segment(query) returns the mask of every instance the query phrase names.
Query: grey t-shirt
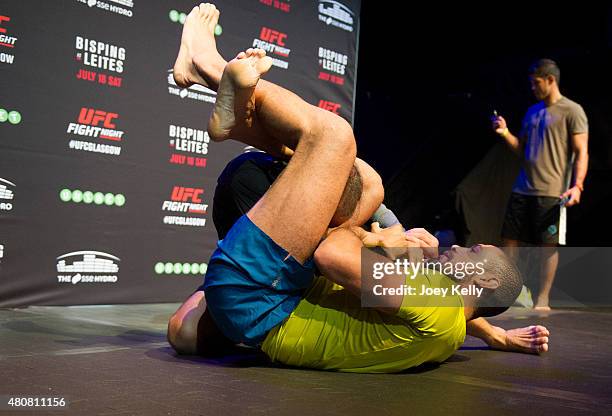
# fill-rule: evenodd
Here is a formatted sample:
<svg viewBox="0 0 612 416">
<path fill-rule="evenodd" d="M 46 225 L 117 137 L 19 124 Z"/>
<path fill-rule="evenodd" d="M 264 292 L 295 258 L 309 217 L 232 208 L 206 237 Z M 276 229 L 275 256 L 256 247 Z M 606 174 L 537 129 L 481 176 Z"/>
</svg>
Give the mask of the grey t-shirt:
<svg viewBox="0 0 612 416">
<path fill-rule="evenodd" d="M 542 101 L 529 108 L 523 120 L 521 133 L 519 137 L 521 142 L 525 144 L 522 168 L 513 188 L 513 192 L 527 195 L 548 196 L 557 197 L 567 190 L 568 184 L 572 170 L 573 151 L 571 145 L 571 139 L 574 134 L 588 133 L 588 123 L 586 115 L 582 107 L 566 97 L 562 98 L 548 108 Z"/>
</svg>

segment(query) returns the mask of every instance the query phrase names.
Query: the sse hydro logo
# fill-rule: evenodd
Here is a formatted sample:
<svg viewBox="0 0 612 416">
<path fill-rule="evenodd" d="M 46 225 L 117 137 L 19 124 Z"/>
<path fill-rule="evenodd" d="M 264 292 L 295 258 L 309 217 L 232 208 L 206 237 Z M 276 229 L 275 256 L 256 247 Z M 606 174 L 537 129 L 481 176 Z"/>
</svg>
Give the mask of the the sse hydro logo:
<svg viewBox="0 0 612 416">
<path fill-rule="evenodd" d="M 82 107 L 79 112 L 76 123 L 70 122 L 67 127 L 66 133 L 76 136 L 82 140 L 71 138 L 68 143 L 69 148 L 75 150 L 98 153 L 116 156 L 120 155 L 121 151 L 120 143 L 124 138 L 124 131 L 117 129 L 117 123 L 120 116 L 116 113 L 104 110 L 85 107 Z M 113 143 L 111 144 L 95 141 L 91 141 L 91 139 L 101 139 Z M 82 139 L 90 139 L 86 141 Z"/>
<path fill-rule="evenodd" d="M 22 118 L 21 114 L 19 112 L 15 110 L 7 111 L 6 109 L 0 108 L 0 123 L 3 123 L 7 121 L 12 124 L 18 124 L 21 122 Z"/>
<path fill-rule="evenodd" d="M 178 87 L 174 80 L 173 74 L 173 70 L 169 69 L 167 72 L 168 94 L 180 97 L 181 99 L 186 98 L 192 99 L 197 101 L 201 101 L 214 104 L 216 101 L 216 92 L 203 86 L 195 84 L 188 88 L 182 89 Z"/>
<path fill-rule="evenodd" d="M 339 109 L 340 111 L 341 105 L 337 103 L 330 101 L 324 100 L 320 100 L 318 104 L 318 107 L 329 111 L 335 114 L 339 114 Z"/>
<path fill-rule="evenodd" d="M 170 157 L 169 162 L 173 164 L 192 166 L 202 168 L 206 167 L 207 159 L 201 156 L 208 154 L 208 145 L 210 141 L 210 137 L 206 131 L 200 129 L 196 129 L 170 124 L 169 127 L 169 145 L 174 151 Z"/>
<path fill-rule="evenodd" d="M 206 214 L 208 205 L 203 203 L 202 197 L 204 190 L 200 188 L 195 188 L 178 186 L 174 186 L 172 190 L 170 200 L 163 201 L 162 206 L 162 211 L 166 212 L 183 213 L 188 216 L 163 216 L 163 223 L 169 225 L 174 225 L 198 227 L 204 227 L 206 223 L 206 219 L 201 217 Z"/>
<path fill-rule="evenodd" d="M 131 18 L 133 15 L 132 9 L 134 5 L 132 0 L 107 0 L 103 1 L 99 0 L 77 0 L 77 2 L 88 6 L 91 8 L 96 7 L 103 10 L 111 13 L 115 13 L 121 15 Z"/>
<path fill-rule="evenodd" d="M 123 73 L 126 59 L 126 49 L 112 44 L 82 37 L 77 35 L 75 38 L 76 60 L 87 67 L 119 74 Z M 76 78 L 84 81 L 93 82 L 114 87 L 121 87 L 123 78 L 115 75 L 83 68 L 80 68 L 76 74 Z"/>
<path fill-rule="evenodd" d="M 318 9 L 319 16 L 319 21 L 326 23 L 328 25 L 334 26 L 349 32 L 353 32 L 354 18 L 354 12 L 338 1 L 330 0 L 319 0 Z"/>
<path fill-rule="evenodd" d="M 266 27 L 262 27 L 258 38 L 253 39 L 252 47 L 262 49 L 266 51 L 268 56 L 272 57 L 273 65 L 279 68 L 286 69 L 289 67 L 289 62 L 285 60 L 289 57 L 291 51 L 286 44 L 288 35 L 271 28 Z"/>
<path fill-rule="evenodd" d="M 326 48 L 319 47 L 318 54 L 320 70 L 318 78 L 338 85 L 344 85 L 345 80 L 343 76 L 346 72 L 346 67 L 348 63 L 348 56 Z"/>
<path fill-rule="evenodd" d="M 106 193 L 86 190 L 84 191 L 78 189 L 72 190 L 65 188 L 59 192 L 59 197 L 62 202 L 69 203 L 77 203 L 112 206 L 121 207 L 125 205 L 126 199 L 123 194 L 115 194 L 107 192 Z"/>
<path fill-rule="evenodd" d="M 259 0 L 261 4 L 277 9 L 286 13 L 289 13 L 291 10 L 291 6 L 289 2 L 288 1 L 272 0 Z"/>
<path fill-rule="evenodd" d="M 7 23 L 12 19 L 8 16 L 0 15 L 0 50 L 13 50 L 15 46 L 18 39 L 17 37 L 7 34 L 8 32 L 7 27 L 6 29 Z M 10 54 L 11 53 L 0 52 L 0 63 L 13 64 L 14 60 L 14 55 Z"/>
<path fill-rule="evenodd" d="M 58 274 L 57 278 L 59 283 L 67 283 L 71 284 L 84 283 L 117 283 L 118 277 L 119 267 L 117 263 L 120 259 L 110 254 L 96 251 L 78 251 L 65 254 L 57 257 L 57 270 Z"/>
<path fill-rule="evenodd" d="M 187 262 L 183 263 L 177 262 L 157 262 L 154 267 L 154 270 L 157 275 L 181 275 L 188 276 L 188 275 L 200 277 L 206 273 L 208 267 L 207 263 L 191 263 Z"/>
<path fill-rule="evenodd" d="M 12 189 L 16 187 L 14 183 L 0 177 L 0 211 L 10 211 L 14 208 L 12 202 L 14 198 L 14 193 Z"/>
</svg>

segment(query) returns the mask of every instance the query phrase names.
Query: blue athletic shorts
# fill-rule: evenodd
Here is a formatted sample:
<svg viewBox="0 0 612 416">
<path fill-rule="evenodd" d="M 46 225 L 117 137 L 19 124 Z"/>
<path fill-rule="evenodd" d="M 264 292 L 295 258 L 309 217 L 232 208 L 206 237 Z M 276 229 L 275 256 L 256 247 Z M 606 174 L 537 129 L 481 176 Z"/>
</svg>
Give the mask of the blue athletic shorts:
<svg viewBox="0 0 612 416">
<path fill-rule="evenodd" d="M 203 287 L 206 297 L 207 306 L 213 319 L 224 335 L 235 342 L 253 346 L 259 346 L 269 331 L 288 317 L 294 310 L 313 281 L 314 273 L 314 263 L 311 257 L 303 266 L 261 230 L 244 214 L 232 227 L 224 239 L 218 242 L 218 247 L 211 257 L 205 277 Z"/>
</svg>

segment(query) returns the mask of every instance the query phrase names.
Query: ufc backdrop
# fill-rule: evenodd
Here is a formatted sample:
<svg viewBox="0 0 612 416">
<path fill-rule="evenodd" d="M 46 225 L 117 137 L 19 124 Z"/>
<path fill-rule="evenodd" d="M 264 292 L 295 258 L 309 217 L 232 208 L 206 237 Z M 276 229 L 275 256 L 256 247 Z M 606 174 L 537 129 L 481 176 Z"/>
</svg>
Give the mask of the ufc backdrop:
<svg viewBox="0 0 612 416">
<path fill-rule="evenodd" d="M 206 132 L 207 122 L 215 101 L 215 92 L 200 86 L 179 89 L 172 79 L 172 69 L 178 50 L 184 17 L 195 6 L 193 1 L 133 0 L 2 0 L 0 12 L 0 306 L 174 302 L 182 300 L 201 284 L 208 260 L 218 241 L 212 220 L 212 200 L 217 177 L 227 162 L 247 149 L 238 142 L 211 143 Z M 216 40 L 221 54 L 228 60 L 249 47 L 264 48 L 275 64 L 265 78 L 295 92 L 310 103 L 337 113 L 352 122 L 360 5 L 360 0 L 222 0 L 214 2 L 221 12 Z"/>
</svg>

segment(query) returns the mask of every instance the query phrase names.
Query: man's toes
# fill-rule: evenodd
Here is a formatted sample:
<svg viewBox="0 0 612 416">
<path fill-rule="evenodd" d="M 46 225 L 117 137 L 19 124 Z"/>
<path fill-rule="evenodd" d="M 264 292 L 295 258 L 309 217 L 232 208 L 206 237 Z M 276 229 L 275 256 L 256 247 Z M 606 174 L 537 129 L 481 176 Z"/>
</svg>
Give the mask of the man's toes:
<svg viewBox="0 0 612 416">
<path fill-rule="evenodd" d="M 197 6 L 194 6 L 192 10 L 189 14 L 189 16 L 191 16 L 195 14 L 199 13 L 199 6 L 195 5 Z"/>
<path fill-rule="evenodd" d="M 545 336 L 549 336 L 550 334 L 549 330 L 545 327 L 543 326 L 539 326 L 540 332 L 541 333 L 545 335 Z"/>
<path fill-rule="evenodd" d="M 250 48 L 246 50 L 246 55 L 247 57 L 251 57 L 254 53 L 255 49 L 251 48 Z"/>
<path fill-rule="evenodd" d="M 537 351 L 541 353 L 549 351 L 548 350 L 548 344 L 542 344 L 537 347 Z"/>
<path fill-rule="evenodd" d="M 255 49 L 255 53 L 261 58 L 265 56 L 266 54 L 266 52 L 262 49 Z"/>
<path fill-rule="evenodd" d="M 247 57 L 247 54 L 245 52 L 241 52 L 235 57 L 238 59 L 242 59 L 246 57 Z"/>
<path fill-rule="evenodd" d="M 538 336 L 548 336 L 549 334 L 549 332 L 545 327 L 541 326 L 536 326 L 532 332 L 533 335 Z"/>
<path fill-rule="evenodd" d="M 542 338 L 537 338 L 533 340 L 532 341 L 530 344 L 531 348 L 537 351 L 541 351 L 540 350 L 545 344 L 547 347 L 548 343 L 548 338 L 546 337 L 540 337 Z"/>
<path fill-rule="evenodd" d="M 217 24 L 220 13 L 218 9 L 213 5 L 212 6 L 210 11 L 209 22 L 209 28 L 214 31 L 215 28 Z"/>
<path fill-rule="evenodd" d="M 205 19 L 209 16 L 210 12 L 210 4 L 208 3 L 201 3 L 200 5 L 200 9 L 201 13 L 200 14 L 201 18 Z"/>
</svg>

